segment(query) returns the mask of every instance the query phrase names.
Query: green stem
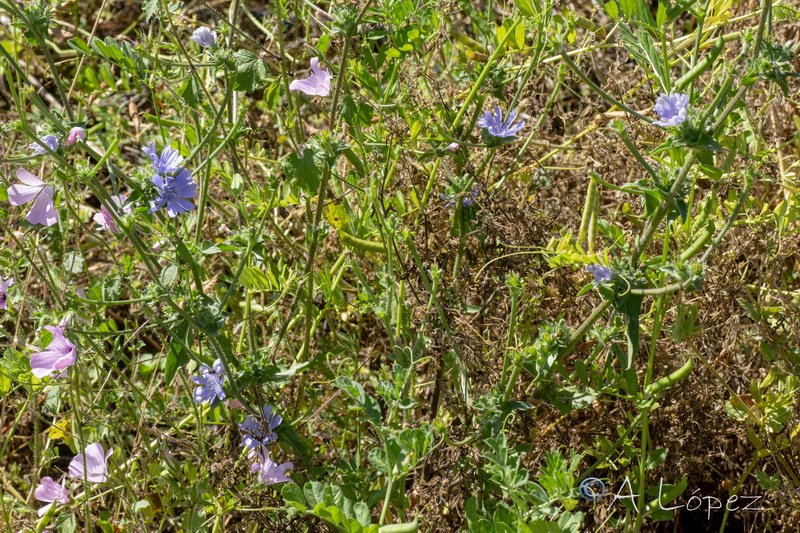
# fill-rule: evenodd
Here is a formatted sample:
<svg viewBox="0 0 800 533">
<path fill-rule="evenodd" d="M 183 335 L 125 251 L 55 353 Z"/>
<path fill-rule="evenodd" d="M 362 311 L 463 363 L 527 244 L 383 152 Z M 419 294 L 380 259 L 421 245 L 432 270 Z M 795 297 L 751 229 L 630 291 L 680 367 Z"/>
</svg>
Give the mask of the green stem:
<svg viewBox="0 0 800 533">
<path fill-rule="evenodd" d="M 497 47 L 487 61 L 487 62 L 459 111 L 450 128 L 450 132 L 454 132 L 459 124 L 472 100 L 477 94 L 483 82 L 488 75 L 494 63 L 505 49 L 505 45 L 511 36 L 514 35 L 516 27 L 520 24 L 521 19 L 517 18 L 513 23 L 499 43 Z"/>
<path fill-rule="evenodd" d="M 337 115 L 338 107 L 338 102 L 344 82 L 345 75 L 347 70 L 346 65 L 347 57 L 351 44 L 352 38 L 356 31 L 359 23 L 371 5 L 373 0 L 367 0 L 364 6 L 359 13 L 346 34 L 339 64 L 339 70 L 332 102 L 330 116 L 330 131 L 335 131 L 339 116 Z"/>
<path fill-rule="evenodd" d="M 317 195 L 316 211 L 313 216 L 312 221 L 312 213 L 308 211 L 308 217 L 312 233 L 312 241 L 309 249 L 305 275 L 306 283 L 305 328 L 304 342 L 297 360 L 304 361 L 310 353 L 310 348 L 312 328 L 314 317 L 312 316 L 314 292 L 314 264 L 319 238 L 319 226 L 321 222 L 325 201 L 330 172 L 327 162 L 323 164 L 323 171 Z"/>
</svg>

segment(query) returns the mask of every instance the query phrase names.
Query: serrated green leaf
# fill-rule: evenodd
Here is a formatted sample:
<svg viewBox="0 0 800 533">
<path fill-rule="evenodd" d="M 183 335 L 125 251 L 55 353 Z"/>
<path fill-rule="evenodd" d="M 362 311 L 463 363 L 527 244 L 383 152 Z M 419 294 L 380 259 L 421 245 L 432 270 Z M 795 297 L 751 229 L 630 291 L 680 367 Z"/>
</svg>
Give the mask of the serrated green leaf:
<svg viewBox="0 0 800 533">
<path fill-rule="evenodd" d="M 145 21 L 149 21 L 150 19 L 154 17 L 158 10 L 159 0 L 144 0 L 141 8 L 143 13 L 145 17 Z"/>
<path fill-rule="evenodd" d="M 202 100 L 203 92 L 200 84 L 196 76 L 190 76 L 184 84 L 180 94 L 191 108 L 196 108 Z"/>
<path fill-rule="evenodd" d="M 314 152 L 307 148 L 300 157 L 295 151 L 284 158 L 283 167 L 286 177 L 309 194 L 314 194 L 318 190 L 321 175 L 321 171 L 317 165 L 314 156 Z"/>
<path fill-rule="evenodd" d="M 264 86 L 268 77 L 268 71 L 265 62 L 260 58 L 248 50 L 240 50 L 234 54 L 235 63 L 237 71 L 234 86 L 234 90 L 242 90 L 249 93 L 254 91 Z"/>
<path fill-rule="evenodd" d="M 66 271 L 70 273 L 75 274 L 82 272 L 84 267 L 85 261 L 82 255 L 78 251 L 73 251 L 68 253 L 64 256 L 63 265 Z"/>
<path fill-rule="evenodd" d="M 163 286 L 168 288 L 175 284 L 178 276 L 178 268 L 175 264 L 171 264 L 164 268 L 160 274 L 160 281 Z"/>
</svg>

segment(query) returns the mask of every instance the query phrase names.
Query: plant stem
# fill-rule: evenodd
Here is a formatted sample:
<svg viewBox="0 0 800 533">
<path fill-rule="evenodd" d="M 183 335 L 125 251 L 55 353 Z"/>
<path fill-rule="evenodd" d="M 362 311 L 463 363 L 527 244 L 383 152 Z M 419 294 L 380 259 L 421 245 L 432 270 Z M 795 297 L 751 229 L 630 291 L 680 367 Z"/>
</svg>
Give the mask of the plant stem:
<svg viewBox="0 0 800 533">
<path fill-rule="evenodd" d="M 312 239 L 309 249 L 305 275 L 306 279 L 305 326 L 304 343 L 298 356 L 298 361 L 304 361 L 310 353 L 310 349 L 312 326 L 314 319 L 312 315 L 314 292 L 314 264 L 319 238 L 319 228 L 324 208 L 327 186 L 331 172 L 326 161 L 323 166 L 322 177 L 318 191 L 317 198 L 316 211 L 313 215 L 313 221 L 311 212 L 308 213 L 308 220 L 311 225 Z"/>
</svg>

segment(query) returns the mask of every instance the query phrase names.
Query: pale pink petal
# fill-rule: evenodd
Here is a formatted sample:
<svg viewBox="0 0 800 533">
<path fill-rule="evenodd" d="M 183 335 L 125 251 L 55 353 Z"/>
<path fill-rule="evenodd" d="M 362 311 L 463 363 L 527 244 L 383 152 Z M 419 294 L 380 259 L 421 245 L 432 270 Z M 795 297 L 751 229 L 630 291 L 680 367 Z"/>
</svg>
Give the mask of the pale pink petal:
<svg viewBox="0 0 800 533">
<path fill-rule="evenodd" d="M 60 485 L 54 481 L 49 476 L 41 479 L 40 484 L 34 491 L 34 497 L 38 500 L 45 502 L 54 502 L 39 509 L 38 514 L 40 517 L 45 515 L 53 505 L 60 504 L 66 504 L 70 502 L 68 491 L 65 486 L 66 480 L 65 478 Z"/>
<path fill-rule="evenodd" d="M 314 57 L 310 59 L 310 65 L 313 73 L 318 76 L 323 77 L 324 77 L 323 71 L 319 68 L 319 62 L 318 58 Z"/>
<path fill-rule="evenodd" d="M 108 453 L 105 452 L 102 445 L 97 442 L 88 446 L 85 451 L 86 459 L 86 481 L 98 483 L 106 481 L 108 472 L 107 463 L 108 458 L 114 451 L 109 449 Z M 83 479 L 84 475 L 83 454 L 78 454 L 71 461 L 69 467 L 69 476 L 79 479 Z"/>
<path fill-rule="evenodd" d="M 45 183 L 36 176 L 24 168 L 19 168 L 15 173 L 16 177 L 23 183 L 30 186 L 34 187 L 44 187 Z"/>
<path fill-rule="evenodd" d="M 30 362 L 33 375 L 40 379 L 51 374 L 55 371 L 57 366 L 61 369 L 65 368 L 64 363 L 72 358 L 68 355 L 60 352 L 48 350 L 44 350 L 31 355 Z"/>
<path fill-rule="evenodd" d="M 102 212 L 94 214 L 93 219 L 100 227 L 101 229 L 105 229 L 106 227 L 106 222 L 104 214 Z"/>
<path fill-rule="evenodd" d="M 58 215 L 53 202 L 53 196 L 54 192 L 52 186 L 46 186 L 37 197 L 30 212 L 26 217 L 26 221 L 32 224 L 40 224 L 46 226 L 52 226 L 58 222 Z"/>
<path fill-rule="evenodd" d="M 29 202 L 38 196 L 42 191 L 44 187 L 36 186 L 31 186 L 20 184 L 16 184 L 7 189 L 9 202 L 13 206 L 19 206 Z"/>
</svg>

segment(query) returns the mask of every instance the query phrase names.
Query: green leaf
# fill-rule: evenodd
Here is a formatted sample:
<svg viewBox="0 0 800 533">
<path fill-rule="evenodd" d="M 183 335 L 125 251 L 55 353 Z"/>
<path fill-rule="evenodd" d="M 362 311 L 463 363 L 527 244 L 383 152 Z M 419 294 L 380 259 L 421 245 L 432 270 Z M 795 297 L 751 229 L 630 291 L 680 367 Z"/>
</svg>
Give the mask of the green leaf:
<svg viewBox="0 0 800 533">
<path fill-rule="evenodd" d="M 145 20 L 148 21 L 155 16 L 158 10 L 159 0 L 144 0 L 142 4 L 142 12 L 145 16 Z"/>
<path fill-rule="evenodd" d="M 196 76 L 190 76 L 186 81 L 182 89 L 180 94 L 191 108 L 196 108 L 202 99 L 203 93 L 199 82 Z"/>
<path fill-rule="evenodd" d="M 516 3 L 522 13 L 528 16 L 536 16 L 537 13 L 531 1 L 532 0 L 516 0 Z"/>
<path fill-rule="evenodd" d="M 132 505 L 131 509 L 135 512 L 144 510 L 148 508 L 152 505 L 150 501 L 146 500 L 139 500 Z"/>
<path fill-rule="evenodd" d="M 167 356 L 165 366 L 165 381 L 167 385 L 170 385 L 174 379 L 177 370 L 183 367 L 188 361 L 188 356 L 182 348 L 180 344 L 176 342 L 172 342 Z"/>
<path fill-rule="evenodd" d="M 280 89 L 281 85 L 279 80 L 275 80 L 264 92 L 264 99 L 266 103 L 269 110 L 273 110 L 276 109 L 280 101 L 280 96 L 281 92 Z"/>
<path fill-rule="evenodd" d="M 640 329 L 639 318 L 641 311 L 641 305 L 645 296 L 627 293 L 624 297 L 615 297 L 615 306 L 619 312 L 625 315 L 627 319 L 627 325 L 626 330 L 628 342 L 627 360 L 620 360 L 620 364 L 624 370 L 630 369 L 639 347 L 639 339 Z"/>
<path fill-rule="evenodd" d="M 317 49 L 324 57 L 330 45 L 330 38 L 328 34 L 323 34 L 319 39 L 317 43 Z"/>
<path fill-rule="evenodd" d="M 265 62 L 260 58 L 248 50 L 240 50 L 234 54 L 235 64 L 237 71 L 234 86 L 234 90 L 242 90 L 249 93 L 254 91 L 264 86 L 268 76 L 268 71 Z"/>
<path fill-rule="evenodd" d="M 621 5 L 623 13 L 626 17 L 630 18 L 633 13 L 635 12 L 636 8 L 637 0 L 620 0 Z"/>
<path fill-rule="evenodd" d="M 77 522 L 74 514 L 70 512 L 62 512 L 55 521 L 58 525 L 58 529 L 59 533 L 74 533 L 77 529 Z"/>
<path fill-rule="evenodd" d="M 66 271 L 73 274 L 77 274 L 82 272 L 84 267 L 85 261 L 82 255 L 78 251 L 73 251 L 68 253 L 64 256 L 63 265 Z"/>
<path fill-rule="evenodd" d="M 175 264 L 171 264 L 164 268 L 160 274 L 160 281 L 163 286 L 168 288 L 175 284 L 178 276 L 178 268 Z"/>
<path fill-rule="evenodd" d="M 68 46 L 73 49 L 80 54 L 91 56 L 92 52 L 88 45 L 83 40 L 78 37 L 71 38 L 67 42 Z"/>
<path fill-rule="evenodd" d="M 301 157 L 295 152 L 291 153 L 284 159 L 283 168 L 287 178 L 299 186 L 305 191 L 310 194 L 315 194 L 319 187 L 321 172 L 314 157 L 314 152 L 310 149 L 305 149 Z"/>
<path fill-rule="evenodd" d="M 373 108 L 367 104 L 362 103 L 358 104 L 348 95 L 343 99 L 341 110 L 342 116 L 346 123 L 352 127 L 356 127 L 359 125 L 368 126 L 371 124 L 373 113 Z"/>
<path fill-rule="evenodd" d="M 105 277 L 102 282 L 101 293 L 103 300 L 108 301 L 117 300 L 121 292 L 121 277 L 115 271 Z"/>
<path fill-rule="evenodd" d="M 605 3 L 604 6 L 606 12 L 612 20 L 618 20 L 619 16 L 619 8 L 615 0 L 610 1 Z"/>
<path fill-rule="evenodd" d="M 302 489 L 293 483 L 285 483 L 282 488 L 281 493 L 284 500 L 287 503 L 301 511 L 306 511 L 307 509 L 306 500 Z"/>
<path fill-rule="evenodd" d="M 648 470 L 656 467 L 664 463 L 667 457 L 667 450 L 664 448 L 658 448 L 651 451 L 648 455 L 647 461 L 645 466 Z"/>
<path fill-rule="evenodd" d="M 659 29 L 662 28 L 667 19 L 667 5 L 663 2 L 659 2 L 658 5 L 656 21 L 657 26 Z"/>
</svg>

